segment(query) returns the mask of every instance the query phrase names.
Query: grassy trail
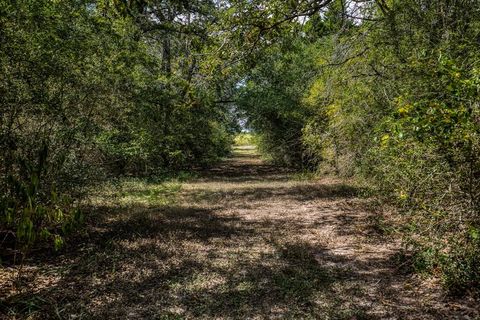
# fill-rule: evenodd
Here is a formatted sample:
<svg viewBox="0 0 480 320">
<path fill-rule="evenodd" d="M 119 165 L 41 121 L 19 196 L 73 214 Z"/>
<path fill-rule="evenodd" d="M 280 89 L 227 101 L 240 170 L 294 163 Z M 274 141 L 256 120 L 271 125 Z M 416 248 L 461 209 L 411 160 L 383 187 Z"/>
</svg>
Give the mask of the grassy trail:
<svg viewBox="0 0 480 320">
<path fill-rule="evenodd" d="M 369 200 L 358 198 L 354 188 L 334 180 L 304 180 L 284 169 L 264 164 L 252 148 L 238 148 L 233 158 L 187 182 L 151 183 L 137 181 L 124 184 L 114 192 L 103 194 L 93 206 L 97 216 L 88 228 L 68 250 L 56 257 L 36 257 L 27 263 L 22 280 L 26 289 L 18 293 L 11 284 L 14 272 L 10 267 L 0 270 L 0 282 L 7 290 L 2 295 L 2 313 L 7 318 L 15 318 L 104 319 L 175 319 L 192 318 L 239 319 L 304 318 L 327 319 L 420 319 L 463 318 L 476 312 L 468 301 L 454 301 L 444 296 L 437 283 L 408 274 L 398 262 L 399 242 L 380 232 L 378 217 L 369 210 Z"/>
</svg>

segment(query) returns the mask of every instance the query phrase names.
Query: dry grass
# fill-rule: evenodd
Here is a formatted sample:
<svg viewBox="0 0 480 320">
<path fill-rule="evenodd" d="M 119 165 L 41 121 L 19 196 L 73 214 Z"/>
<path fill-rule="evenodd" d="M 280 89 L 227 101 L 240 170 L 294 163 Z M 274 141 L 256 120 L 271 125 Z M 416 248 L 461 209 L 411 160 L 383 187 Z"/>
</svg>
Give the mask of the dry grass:
<svg viewBox="0 0 480 320">
<path fill-rule="evenodd" d="M 251 148 L 238 148 L 235 157 L 213 169 L 199 173 L 199 177 L 186 183 L 147 183 L 140 181 L 128 181 L 115 188 L 107 188 L 91 205 L 92 218 L 85 233 L 70 241 L 70 245 L 65 252 L 56 256 L 38 253 L 27 262 L 23 276 L 15 281 L 22 283 L 21 290 L 14 287 L 16 268 L 6 267 L 0 270 L 1 314 L 4 318 L 59 319 L 172 319 L 195 318 L 238 319 L 303 318 L 330 319 L 407 319 L 474 318 L 479 316 L 478 306 L 472 301 L 455 301 L 445 296 L 435 282 L 405 273 L 396 260 L 400 245 L 393 237 L 383 235 L 379 227 L 380 216 L 367 209 L 369 201 L 358 197 L 355 188 L 331 179 L 316 181 L 301 178 L 286 170 L 264 164 Z"/>
</svg>

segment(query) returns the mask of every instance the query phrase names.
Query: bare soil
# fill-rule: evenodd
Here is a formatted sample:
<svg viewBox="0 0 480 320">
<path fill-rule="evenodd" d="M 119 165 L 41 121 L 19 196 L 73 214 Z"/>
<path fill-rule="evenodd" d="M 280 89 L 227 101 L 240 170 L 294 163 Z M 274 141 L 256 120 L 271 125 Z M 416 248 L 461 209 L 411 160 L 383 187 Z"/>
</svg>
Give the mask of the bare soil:
<svg viewBox="0 0 480 320">
<path fill-rule="evenodd" d="M 177 189 L 148 185 L 130 194 L 142 195 L 144 201 L 121 202 L 121 195 L 93 204 L 91 220 L 85 232 L 70 240 L 69 245 L 61 254 L 35 253 L 25 264 L 23 274 L 18 278 L 18 267 L 3 267 L 0 271 L 0 318 L 13 319 L 193 319 L 261 319 L 284 318 L 323 319 L 480 319 L 479 303 L 467 298 L 455 299 L 446 295 L 438 281 L 412 274 L 401 256 L 401 244 L 394 234 L 385 232 L 385 214 L 372 209 L 371 200 L 360 197 L 356 188 L 334 179 L 301 180 L 294 172 L 264 163 L 252 148 L 238 148 L 234 156 L 215 168 L 203 171 Z"/>
</svg>

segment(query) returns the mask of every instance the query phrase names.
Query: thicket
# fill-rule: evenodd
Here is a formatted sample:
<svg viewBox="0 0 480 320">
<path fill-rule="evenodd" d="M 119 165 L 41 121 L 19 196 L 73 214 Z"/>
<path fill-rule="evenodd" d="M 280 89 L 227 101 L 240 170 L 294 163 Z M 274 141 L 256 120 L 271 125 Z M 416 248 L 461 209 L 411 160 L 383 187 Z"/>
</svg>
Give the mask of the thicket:
<svg viewBox="0 0 480 320">
<path fill-rule="evenodd" d="M 70 0 L 62 1 L 38 0 L 0 1 L 0 241 L 3 257 L 19 253 L 25 254 L 33 243 L 41 241 L 53 242 L 57 248 L 62 245 L 63 236 L 83 219 L 78 203 L 87 187 L 109 176 L 128 175 L 154 175 L 182 168 L 208 164 L 229 153 L 235 123 L 227 108 L 215 102 L 222 88 L 210 74 L 217 62 L 206 63 L 210 58 L 206 53 L 215 43 L 206 35 L 206 26 L 213 18 L 212 3 L 172 1 L 154 8 L 141 1 L 129 2 Z"/>
<path fill-rule="evenodd" d="M 402 230 L 409 250 L 415 252 L 414 265 L 419 271 L 429 271 L 442 276 L 445 285 L 453 292 L 463 292 L 480 286 L 480 59 L 480 4 L 476 1 L 444 1 L 403 0 L 399 1 L 332 1 L 322 13 L 310 15 L 303 24 L 291 28 L 289 33 L 269 47 L 254 69 L 250 71 L 238 93 L 239 105 L 249 113 L 250 125 L 258 132 L 274 159 L 288 165 L 301 165 L 346 176 L 353 176 L 364 181 L 381 197 L 397 204 L 402 214 L 403 225 Z"/>
</svg>

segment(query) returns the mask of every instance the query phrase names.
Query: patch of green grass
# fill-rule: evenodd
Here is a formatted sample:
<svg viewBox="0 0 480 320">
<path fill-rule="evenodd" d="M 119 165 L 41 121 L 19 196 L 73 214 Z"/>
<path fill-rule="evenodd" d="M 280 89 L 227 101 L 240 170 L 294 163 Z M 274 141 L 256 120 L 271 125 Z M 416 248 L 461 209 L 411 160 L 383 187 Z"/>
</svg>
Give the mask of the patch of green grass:
<svg viewBox="0 0 480 320">
<path fill-rule="evenodd" d="M 183 175 L 181 179 L 175 179 L 167 181 L 135 178 L 124 178 L 106 183 L 95 190 L 101 190 L 94 193 L 93 202 L 101 205 L 130 206 L 134 205 L 155 206 L 162 206 L 171 205 L 175 203 L 177 196 L 181 189 L 182 185 L 181 181 L 187 178 Z"/>
<path fill-rule="evenodd" d="M 310 181 L 318 178 L 318 173 L 314 171 L 302 171 L 300 172 L 299 172 L 292 174 L 291 179 L 297 181 Z"/>
</svg>

